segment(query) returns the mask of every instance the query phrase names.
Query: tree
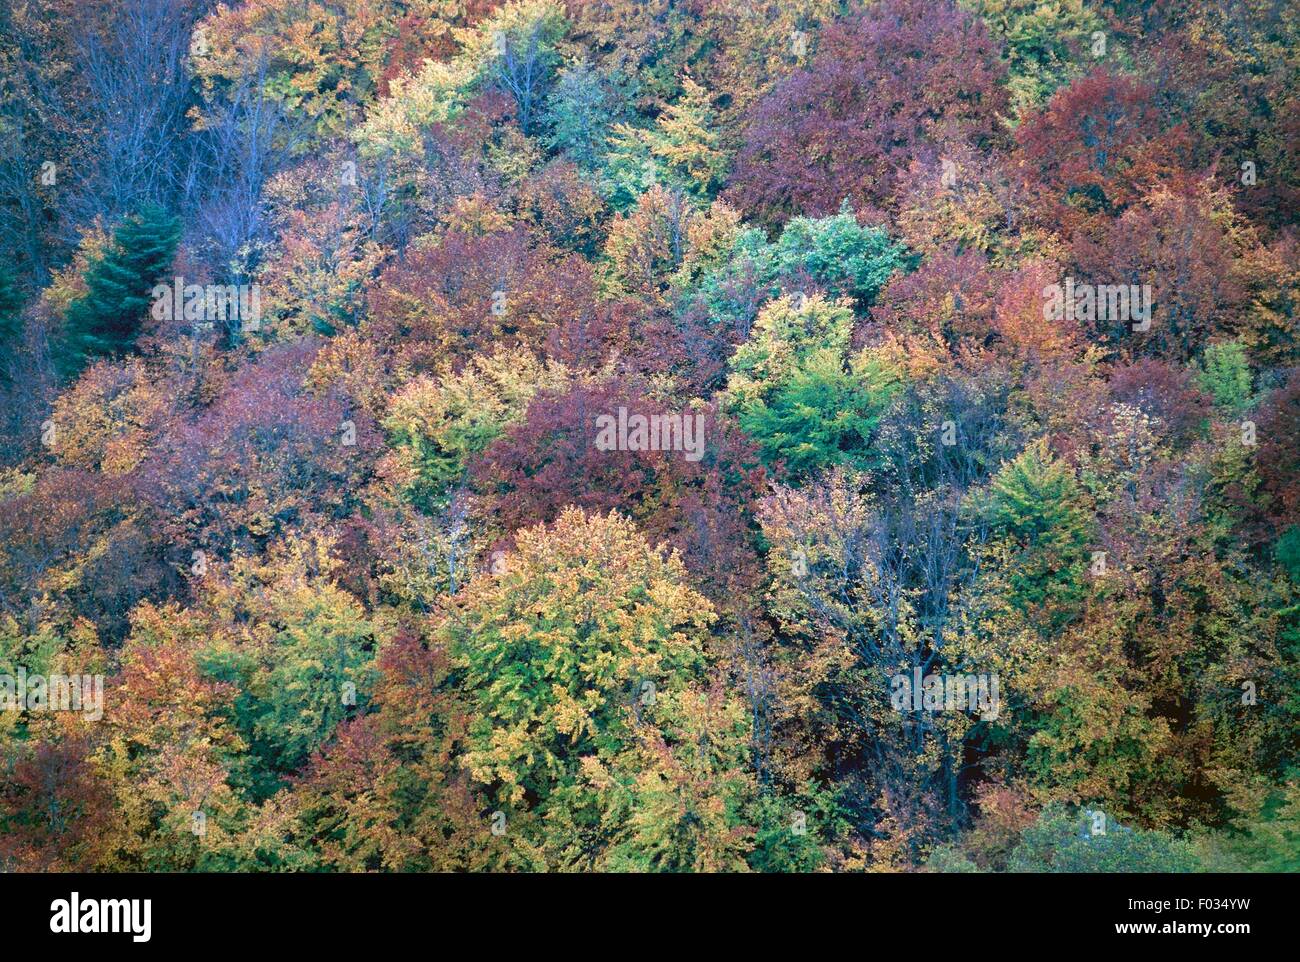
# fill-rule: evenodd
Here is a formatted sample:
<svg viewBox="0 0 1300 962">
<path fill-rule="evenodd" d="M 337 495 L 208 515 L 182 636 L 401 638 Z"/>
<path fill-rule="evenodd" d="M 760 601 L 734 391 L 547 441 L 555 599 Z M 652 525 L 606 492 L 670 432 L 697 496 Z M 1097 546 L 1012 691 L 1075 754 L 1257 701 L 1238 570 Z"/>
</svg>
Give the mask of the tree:
<svg viewBox="0 0 1300 962">
<path fill-rule="evenodd" d="M 484 522 L 503 535 L 537 522 L 554 522 L 572 505 L 594 512 L 620 511 L 630 516 L 654 542 L 667 541 L 677 549 L 698 583 L 722 603 L 742 585 L 752 585 L 760 572 L 745 511 L 761 494 L 766 477 L 752 442 L 712 405 L 676 411 L 646 393 L 640 384 L 615 379 L 596 383 L 576 382 L 559 391 L 539 393 L 529 404 L 525 417 L 510 426 L 470 464 L 471 487 L 484 498 Z M 627 450 L 597 446 L 602 418 L 618 420 L 622 408 L 628 418 L 683 418 L 681 442 Z"/>
<path fill-rule="evenodd" d="M 623 818 L 613 842 L 598 864 L 602 871 L 717 872 L 747 871 L 752 830 L 742 822 L 754 793 L 753 777 L 747 772 L 748 722 L 743 704 L 717 682 L 704 693 L 693 689 L 659 694 L 663 730 L 646 725 L 639 728 L 637 749 L 621 768 L 596 776 L 596 785 L 612 794 Z"/>
<path fill-rule="evenodd" d="M 672 276 L 682 265 L 688 249 L 690 228 L 699 216 L 684 194 L 655 184 L 637 198 L 631 210 L 615 217 L 609 228 L 605 244 L 605 255 L 608 261 L 611 285 L 616 293 L 637 297 L 651 307 L 667 307 Z"/>
<path fill-rule="evenodd" d="M 819 351 L 809 356 L 771 395 L 739 411 L 739 423 L 746 432 L 758 440 L 768 465 L 783 464 L 786 470 L 797 477 L 844 461 L 863 468 L 870 462 L 869 444 L 898 383 L 898 372 L 889 362 L 867 351 L 855 356 L 846 371 L 842 357 L 831 351 Z"/>
<path fill-rule="evenodd" d="M 29 633 L 11 616 L 0 616 L 0 675 L 5 681 L 6 708 L 0 718 L 0 756 L 10 773 L 0 787 L 0 859 L 10 871 L 94 871 L 108 862 L 121 828 L 120 814 L 114 810 L 112 781 L 94 759 L 95 733 L 108 706 L 102 702 L 97 713 L 91 692 L 80 684 L 79 674 L 104 674 L 109 662 L 92 626 L 83 620 L 61 631 L 48 623 Z M 47 680 L 46 694 L 51 707 L 58 703 L 49 682 L 53 674 L 72 675 L 83 694 L 91 694 L 91 701 L 81 701 L 81 712 L 39 711 L 21 696 L 13 697 L 13 683 L 21 671 Z"/>
<path fill-rule="evenodd" d="M 1245 185 L 1237 194 L 1237 209 L 1265 229 L 1286 225 L 1300 195 L 1300 156 L 1293 147 L 1300 117 L 1295 81 L 1300 72 L 1294 23 L 1281 16 L 1281 9 L 1266 0 L 1250 0 L 1230 12 L 1207 4 L 1188 4 L 1179 13 L 1179 24 L 1166 21 L 1142 43 L 1143 53 L 1134 63 L 1157 91 L 1161 112 L 1187 129 L 1191 142 L 1191 169 L 1214 172 L 1215 181 Z M 1266 169 L 1269 177 L 1257 176 Z M 1250 169 L 1256 176 L 1244 177 Z"/>
<path fill-rule="evenodd" d="M 312 759 L 297 791 L 297 837 L 329 868 L 342 871 L 450 871 L 528 867 L 528 861 L 511 862 L 506 838 L 492 833 L 482 817 L 486 802 L 458 761 L 469 720 L 465 694 L 452 683 L 452 657 L 443 647 L 429 646 L 415 631 L 402 630 L 380 651 L 372 705 L 376 711 L 348 719 L 339 726 L 336 739 L 324 745 Z"/>
<path fill-rule="evenodd" d="M 87 368 L 72 388 L 57 399 L 51 420 L 54 430 L 53 452 L 61 463 L 78 468 L 121 474 L 132 471 L 143 461 L 162 427 L 167 411 L 166 400 L 150 381 L 144 364 L 136 358 L 120 363 L 98 362 Z"/>
<path fill-rule="evenodd" d="M 852 315 L 843 305 L 829 303 L 819 295 L 806 300 L 801 311 L 789 297 L 773 301 L 760 313 L 752 337 L 734 354 L 727 393 L 742 429 L 756 439 L 770 468 L 783 463 L 785 470 L 799 477 L 842 462 L 863 468 L 873 462 L 871 440 L 880 418 L 902 381 L 901 372 L 890 360 L 871 348 L 850 356 L 849 345 Z"/>
<path fill-rule="evenodd" d="M 526 350 L 501 351 L 491 356 L 475 356 L 459 374 L 446 370 L 439 378 L 425 376 L 413 379 L 392 397 L 383 425 L 402 462 L 415 474 L 405 487 L 413 502 L 428 512 L 443 502 L 452 487 L 463 481 L 471 459 L 486 450 L 509 426 L 524 417 L 530 401 L 540 391 L 561 391 L 570 377 L 563 365 L 541 362 Z"/>
<path fill-rule="evenodd" d="M 913 271 L 892 273 L 883 288 L 871 316 L 882 328 L 895 334 L 927 333 L 952 345 L 983 346 L 996 326 L 998 299 L 1005 275 L 992 269 L 985 258 L 974 252 L 942 251 L 928 257 Z M 1040 305 L 1035 320 L 1043 324 Z"/>
<path fill-rule="evenodd" d="M 1253 244 L 1223 194 L 1201 183 L 1181 192 L 1160 186 L 1137 197 L 1113 221 L 1100 228 L 1098 240 L 1083 235 L 1075 240 L 1075 259 L 1089 282 L 1099 285 L 1127 285 L 1149 289 L 1149 317 L 1143 317 L 1143 331 L 1136 330 L 1136 316 L 1102 318 L 1098 312 L 1092 328 L 1119 343 L 1135 342 L 1146 350 L 1184 362 L 1200 351 L 1215 330 L 1235 331 L 1246 303 L 1245 260 Z"/>
<path fill-rule="evenodd" d="M 1233 830 L 1209 836 L 1201 841 L 1206 855 L 1207 869 L 1211 871 L 1292 872 L 1300 870 L 1300 861 L 1297 857 L 1297 845 L 1300 841 L 1300 787 L 1291 771 L 1285 782 L 1276 788 L 1255 783 L 1241 785 L 1233 794 L 1239 816 Z"/>
<path fill-rule="evenodd" d="M 1198 386 L 1191 370 L 1178 364 L 1151 358 L 1141 358 L 1129 364 L 1110 367 L 1110 393 L 1115 400 L 1143 411 L 1164 431 L 1171 445 L 1183 446 L 1202 435 L 1211 411 L 1210 400 Z"/>
<path fill-rule="evenodd" d="M 649 151 L 661 164 L 674 184 L 701 200 L 711 198 L 722 181 L 727 160 L 726 155 L 719 148 L 708 91 L 688 75 L 683 78 L 683 94 L 677 101 L 667 107 L 657 119 L 655 128 L 649 135 Z"/>
<path fill-rule="evenodd" d="M 989 485 L 986 516 L 994 532 L 1010 539 L 1019 549 L 1012 580 L 1018 599 L 1031 606 L 1045 606 L 1067 616 L 1080 595 L 1084 569 L 1090 561 L 1088 547 L 1094 536 L 1094 526 L 1085 495 L 1068 464 L 1053 456 L 1045 443 L 1037 442 L 1004 465 Z"/>
<path fill-rule="evenodd" d="M 121 653 L 122 669 L 115 688 L 116 709 L 107 718 L 113 732 L 97 752 L 102 766 L 115 775 L 116 804 L 125 822 L 125 837 L 119 839 L 113 867 L 141 870 L 232 869 L 230 857 L 242 824 L 249 814 L 244 801 L 230 783 L 232 771 L 246 745 L 231 720 L 235 688 L 203 672 L 199 653 L 208 640 L 202 619 L 175 606 L 144 605 L 134 613 L 131 636 Z"/>
<path fill-rule="evenodd" d="M 0 0 L 0 695 L 18 672 L 104 674 L 104 717 L 0 704 L 0 871 L 1023 871 L 1295 868 L 1300 710 L 1300 269 L 1300 24 L 1279 0 L 872 0 Z M 173 286 L 240 286 L 262 317 L 165 317 L 148 300 Z"/>
<path fill-rule="evenodd" d="M 159 443 L 164 455 L 151 461 L 139 480 L 138 493 L 152 509 L 157 529 L 184 568 L 191 567 L 195 550 L 215 559 L 238 549 L 250 551 L 325 519 L 342 520 L 356 509 L 383 442 L 373 421 L 336 392 L 315 394 L 302 385 L 316 351 L 314 344 L 301 342 L 270 349 L 238 371 L 218 397 L 193 420 L 172 422 Z"/>
<path fill-rule="evenodd" d="M 336 582 L 341 563 L 333 554 L 333 539 L 321 536 L 291 537 L 272 546 L 263 559 L 236 555 L 228 569 L 201 580 L 200 601 L 212 630 L 212 641 L 197 656 L 204 673 L 236 688 L 232 718 L 249 751 L 239 780 L 259 802 L 283 785 L 283 779 L 299 771 L 345 719 L 366 709 L 374 683 L 374 653 L 383 632 L 370 621 L 361 604 Z"/>
<path fill-rule="evenodd" d="M 111 785 L 89 757 L 89 745 L 84 737 L 70 733 L 61 738 L 39 738 L 6 753 L 12 771 L 0 792 L 0 825 L 5 829 L 0 838 L 0 859 L 19 871 L 88 871 L 110 864 L 109 852 L 120 826 L 112 805 Z"/>
<path fill-rule="evenodd" d="M 975 10 L 988 26 L 992 34 L 1004 41 L 1012 108 L 1020 119 L 1031 115 L 1060 87 L 1071 79 L 1088 56 L 1093 32 L 1101 29 L 1103 20 L 1080 0 L 1050 0 L 1046 3 L 1035 0 L 971 0 L 966 5 Z"/>
<path fill-rule="evenodd" d="M 1232 341 L 1208 345 L 1204 352 L 1203 368 L 1199 370 L 1197 380 L 1200 388 L 1213 398 L 1215 403 L 1231 412 L 1238 412 L 1250 403 L 1252 391 L 1252 377 L 1244 346 L 1239 342 Z"/>
<path fill-rule="evenodd" d="M 357 121 L 363 103 L 373 97 L 390 49 L 389 41 L 398 34 L 398 11 L 408 6 L 391 0 L 349 0 L 333 5 L 295 5 L 273 0 L 255 0 L 235 7 L 219 6 L 199 24 L 200 43 L 190 45 L 193 66 L 204 87 L 218 95 L 241 87 L 253 73 L 267 72 L 266 89 L 323 137 L 339 133 Z"/>
<path fill-rule="evenodd" d="M 863 315 L 870 311 L 885 283 L 906 265 L 904 253 L 881 228 L 861 223 L 848 206 L 828 218 L 791 218 L 775 242 L 769 242 L 761 230 L 743 227 L 736 212 L 723 202 L 715 202 L 706 218 L 693 219 L 688 229 L 689 245 L 673 282 L 676 310 L 683 323 L 704 328 L 703 336 L 722 342 L 715 350 L 723 362 L 733 347 L 749 336 L 754 322 L 765 302 L 783 291 L 797 299 L 819 293 L 832 297 L 851 298 L 854 308 Z"/>
<path fill-rule="evenodd" d="M 585 174 L 572 161 L 557 159 L 519 185 L 518 207 L 523 218 L 552 244 L 559 248 L 577 251 L 590 259 L 598 250 L 606 207 L 604 200 Z"/>
<path fill-rule="evenodd" d="M 66 253 L 67 238 L 57 236 L 74 216 L 61 204 L 40 176 L 48 171 L 45 158 L 56 156 L 75 156 L 88 149 L 93 132 L 67 107 L 85 94 L 72 63 L 72 38 L 60 28 L 73 8 L 57 3 L 25 8 L 10 4 L 0 10 L 0 74 L 4 77 L 6 95 L 0 108 L 0 154 L 6 159 L 0 170 L 0 247 L 5 253 L 3 272 L 13 267 L 30 274 L 41 286 L 49 281 L 51 253 Z"/>
<path fill-rule="evenodd" d="M 561 69 L 547 99 L 544 121 L 550 132 L 548 141 L 553 150 L 562 152 L 585 171 L 593 171 L 599 168 L 607 154 L 611 128 L 626 120 L 626 109 L 613 82 L 585 61 Z"/>
<path fill-rule="evenodd" d="M 72 303 L 67 312 L 65 339 L 60 360 L 65 370 L 74 374 L 88 359 L 124 354 L 133 346 L 151 301 L 151 290 L 169 268 L 175 255 L 181 231 L 181 220 L 156 206 L 145 206 L 139 213 L 127 217 L 114 232 L 111 247 L 88 266 L 85 295 Z"/>
<path fill-rule="evenodd" d="M 828 778 L 835 796 L 830 822 L 843 818 L 845 842 L 857 836 L 876 839 L 866 857 L 883 868 L 909 862 L 963 816 L 958 787 L 967 752 L 989 731 L 989 722 L 957 712 L 899 710 L 892 697 L 891 678 L 986 669 L 997 660 L 973 645 L 963 628 L 967 614 L 982 625 L 1000 618 L 1001 599 L 967 596 L 975 581 L 963 546 L 970 532 L 957 526 L 951 498 L 894 504 L 869 491 L 869 476 L 838 468 L 798 488 L 778 485 L 758 508 L 772 581 L 767 609 L 779 628 L 780 643 L 771 654 L 773 689 L 769 723 L 774 731 L 773 770 L 795 785 Z"/>
<path fill-rule="evenodd" d="M 1038 221 L 1046 225 L 1058 224 L 1066 238 L 1081 230 L 1098 230 L 1136 201 L 1145 190 L 1160 185 L 1176 187 L 1189 177 L 1182 163 L 1181 135 L 1177 128 L 1168 129 L 1154 100 L 1155 88 L 1132 77 L 1098 68 L 1056 92 L 1043 111 L 1030 118 L 1016 132 L 1019 165 L 1035 196 Z"/>
<path fill-rule="evenodd" d="M 1064 626 L 1026 611 L 1032 634 L 1022 635 L 1018 655 L 1022 669 L 1005 683 L 1026 695 L 1006 713 L 1006 743 L 1016 759 L 1014 770 L 1023 775 L 1032 794 L 1045 801 L 1089 800 L 1107 809 L 1113 817 L 1127 812 L 1144 821 L 1169 821 L 1173 787 L 1192 774 L 1181 754 L 1176 721 L 1160 710 L 1158 697 L 1152 690 L 1150 673 L 1124 655 L 1136 613 L 1125 604 L 1099 605 L 1079 624 Z M 1023 605 L 1024 580 L 1012 577 L 1009 584 L 1017 593 L 1009 599 L 1012 609 Z M 1077 605 L 1077 598 L 1060 604 L 1067 611 Z M 1010 632 L 1017 619 L 1008 619 Z M 1058 603 L 1066 592 L 1057 590 Z"/>
<path fill-rule="evenodd" d="M 802 279 L 809 279 L 831 296 L 851 297 L 859 310 L 865 313 L 888 280 L 906 265 L 904 252 L 881 227 L 861 224 L 846 201 L 835 215 L 822 218 L 796 217 L 787 222 L 771 252 L 776 273 L 783 279 L 787 291 Z"/>
<path fill-rule="evenodd" d="M 715 615 L 707 601 L 690 587 L 679 559 L 651 547 L 630 521 L 615 514 L 590 516 L 569 508 L 551 525 L 522 530 L 496 574 L 485 573 L 458 596 L 438 635 L 450 645 L 471 694 L 475 717 L 469 728 L 465 765 L 506 814 L 507 821 L 522 820 L 523 843 L 538 847 L 552 868 L 589 866 L 616 840 L 622 841 L 620 858 L 671 869 L 673 856 L 658 850 L 663 836 L 640 820 L 656 814 L 658 785 L 642 786 L 646 816 L 619 811 L 617 791 L 632 752 L 645 740 L 672 755 L 664 764 L 697 766 L 701 775 L 718 769 L 717 760 L 688 761 L 693 742 L 673 731 L 673 710 L 705 677 L 704 633 Z"/>
<path fill-rule="evenodd" d="M 910 0 L 888 0 L 873 5 L 862 15 L 837 22 L 824 32 L 811 65 L 787 77 L 751 109 L 731 181 L 731 195 L 740 208 L 768 222 L 780 222 L 794 214 L 821 215 L 833 213 L 846 198 L 860 211 L 892 207 L 912 159 L 963 146 L 987 148 L 998 143 L 1000 120 L 1008 107 L 997 43 L 977 17 L 947 0 L 937 5 Z"/>
<path fill-rule="evenodd" d="M 947 250 L 958 254 L 977 252 L 986 255 L 998 266 L 1010 266 L 1021 256 L 1051 256 L 1057 245 L 1056 225 L 1035 223 L 1026 185 L 1001 155 L 964 148 L 947 151 L 944 156 L 913 161 L 908 170 L 908 182 L 900 192 L 896 222 L 897 233 L 911 251 L 930 257 Z"/>
<path fill-rule="evenodd" d="M 542 103 L 560 58 L 557 48 L 567 29 L 563 8 L 553 0 L 516 0 L 506 4 L 490 18 L 475 28 L 467 43 L 466 56 L 480 62 L 483 74 L 513 97 L 520 128 L 525 135 L 533 134 L 534 118 Z"/>
<path fill-rule="evenodd" d="M 78 82 L 66 93 L 79 98 L 65 105 L 90 132 L 92 144 L 76 165 L 65 164 L 64 176 L 75 178 L 76 187 L 67 198 L 59 191 L 60 203 L 67 203 L 79 224 L 101 218 L 109 224 L 158 204 L 174 210 L 184 201 L 192 170 L 187 162 L 195 140 L 187 114 L 197 100 L 187 55 L 191 47 L 192 29 L 205 6 L 194 0 L 124 0 L 120 3 L 96 1 L 69 8 L 66 22 Z"/>
<path fill-rule="evenodd" d="M 1200 866 L 1191 844 L 1168 833 L 1127 827 L 1107 817 L 1105 812 L 1081 811 L 1074 814 L 1062 808 L 1052 808 L 1043 812 L 1035 823 L 1024 830 L 1021 841 L 1011 853 L 1007 870 L 1015 872 L 1108 872 L 1139 873 L 1150 872 L 1185 873 L 1198 871 Z M 1102 825 L 1100 831 L 1093 830 L 1096 824 Z"/>
<path fill-rule="evenodd" d="M 404 263 L 394 263 L 382 272 L 370 295 L 371 334 L 416 371 L 435 370 L 447 357 L 462 362 L 474 354 L 502 347 L 527 347 L 538 351 L 548 330 L 589 313 L 595 290 L 591 267 L 581 256 L 564 253 L 542 243 L 535 243 L 523 225 L 493 227 L 481 231 L 453 228 L 408 252 Z"/>
<path fill-rule="evenodd" d="M 1293 372 L 1287 381 L 1270 395 L 1261 410 L 1258 421 L 1259 451 L 1257 455 L 1258 471 L 1263 488 L 1271 500 L 1271 517 L 1281 525 L 1300 523 L 1300 454 L 1294 441 L 1300 428 L 1300 372 Z"/>
<path fill-rule="evenodd" d="M 6 358 L 12 357 L 19 348 L 23 331 L 21 312 L 23 297 L 17 286 L 17 280 L 9 264 L 0 264 L 0 350 Z M 8 364 L 0 366 L 0 379 L 8 379 Z"/>
<path fill-rule="evenodd" d="M 643 114 L 654 115 L 680 92 L 681 77 L 699 57 L 711 38 L 701 27 L 701 10 L 685 7 L 673 0 L 571 0 L 564 5 L 571 12 L 575 38 L 590 52 L 595 66 L 611 74 L 620 74 L 635 82 L 635 107 Z"/>
<path fill-rule="evenodd" d="M 275 233 L 274 242 L 249 237 L 236 250 L 241 252 L 231 262 L 249 267 L 250 279 L 259 284 L 261 316 L 254 327 L 243 318 L 226 328 L 224 344 L 244 339 L 279 341 L 315 334 L 331 336 L 357 325 L 365 315 L 367 287 L 372 284 L 384 257 L 376 238 L 377 226 L 365 185 L 353 186 L 339 184 L 343 160 L 309 160 L 270 179 L 264 189 L 251 192 L 257 218 L 266 220 Z"/>
</svg>

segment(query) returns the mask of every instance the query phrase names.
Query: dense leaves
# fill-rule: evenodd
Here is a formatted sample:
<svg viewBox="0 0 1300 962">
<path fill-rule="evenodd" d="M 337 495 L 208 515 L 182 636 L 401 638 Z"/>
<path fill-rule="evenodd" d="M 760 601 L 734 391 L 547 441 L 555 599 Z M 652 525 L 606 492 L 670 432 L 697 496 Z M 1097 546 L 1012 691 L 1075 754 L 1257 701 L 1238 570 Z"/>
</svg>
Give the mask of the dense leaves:
<svg viewBox="0 0 1300 962">
<path fill-rule="evenodd" d="M 716 0 L 240 0 L 56 0 L 0 5 L 0 832 L 0 871 L 766 871 L 1122 872 L 1300 870 L 1300 233 L 1300 26 L 1276 1 L 1139 3 L 1074 0 Z M 85 705 L 64 704 L 67 677 L 87 682 Z"/>
</svg>

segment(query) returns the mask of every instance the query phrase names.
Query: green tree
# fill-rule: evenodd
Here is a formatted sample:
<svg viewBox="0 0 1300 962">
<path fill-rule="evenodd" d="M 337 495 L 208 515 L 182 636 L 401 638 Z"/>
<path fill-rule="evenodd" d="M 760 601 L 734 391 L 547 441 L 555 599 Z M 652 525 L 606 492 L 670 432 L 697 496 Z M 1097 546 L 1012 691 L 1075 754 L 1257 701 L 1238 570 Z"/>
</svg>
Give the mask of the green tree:
<svg viewBox="0 0 1300 962">
<path fill-rule="evenodd" d="M 636 205 L 639 197 L 657 184 L 660 178 L 659 166 L 650 150 L 649 135 L 645 129 L 621 122 L 612 125 L 607 142 L 607 149 L 604 159 L 601 187 L 612 208 L 619 212 L 625 212 Z"/>
<path fill-rule="evenodd" d="M 615 87 L 603 74 L 586 63 L 581 62 L 561 70 L 546 102 L 544 121 L 550 132 L 548 141 L 551 148 L 564 153 L 585 170 L 596 170 L 604 160 L 609 148 L 609 131 L 614 123 L 621 122 L 626 112 L 622 99 Z"/>
<path fill-rule="evenodd" d="M 1005 42 L 1003 56 L 1008 68 L 1008 87 L 1017 118 L 1041 107 L 1057 89 L 1077 75 L 1086 55 L 1090 56 L 1092 34 L 1104 26 L 1099 16 L 1087 8 L 1083 0 L 963 0 L 963 4 L 978 13 L 994 34 Z"/>
<path fill-rule="evenodd" d="M 1090 559 L 1089 546 L 1095 526 L 1087 498 L 1069 465 L 1054 457 L 1044 441 L 1033 443 L 1011 462 L 1005 463 L 989 485 L 986 518 L 995 532 L 1009 539 L 1019 550 L 1011 583 L 1018 597 L 1031 606 L 1052 602 L 1066 606 L 1081 597 L 1084 567 Z"/>
<path fill-rule="evenodd" d="M 21 312 L 23 301 L 22 295 L 11 267 L 5 263 L 0 263 L 0 355 L 7 359 L 15 352 L 20 342 L 23 330 Z M 4 381 L 8 376 L 6 366 L 0 363 L 0 381 Z"/>
<path fill-rule="evenodd" d="M 903 249 L 892 242 L 882 228 L 861 225 L 847 202 L 836 215 L 820 218 L 795 217 L 788 222 L 773 250 L 774 266 L 778 274 L 785 276 L 806 273 L 836 296 L 851 296 L 860 310 L 868 308 L 891 275 L 904 266 L 905 258 Z"/>
<path fill-rule="evenodd" d="M 23 301 L 21 292 L 11 266 L 5 263 L 0 263 L 0 343 L 8 345 L 20 330 L 20 311 Z"/>
<path fill-rule="evenodd" d="M 846 370 L 842 357 L 827 349 L 810 355 L 768 399 L 761 399 L 741 412 L 740 423 L 745 432 L 757 439 L 768 464 L 783 461 L 790 472 L 802 476 L 834 464 L 845 463 L 860 469 L 876 463 L 869 442 L 902 381 L 895 367 L 870 351 L 854 356 Z"/>
<path fill-rule="evenodd" d="M 306 762 L 310 754 L 330 739 L 335 728 L 349 713 L 363 708 L 373 680 L 374 631 L 359 603 L 346 592 L 332 585 L 318 585 L 292 594 L 293 603 L 275 637 L 266 665 L 259 671 L 252 685 L 257 701 L 253 748 L 265 747 L 265 753 L 279 771 L 294 772 Z"/>
<path fill-rule="evenodd" d="M 600 783 L 612 796 L 606 810 L 618 813 L 615 840 L 599 865 L 603 870 L 681 872 L 748 871 L 746 856 L 751 848 L 750 829 L 742 824 L 745 803 L 753 797 L 754 783 L 748 773 L 749 721 L 745 707 L 719 684 L 707 692 L 690 689 L 665 692 L 656 707 L 659 726 L 637 726 L 638 746 Z"/>
<path fill-rule="evenodd" d="M 111 245 L 103 255 L 90 264 L 86 277 L 87 292 L 68 307 L 62 362 L 65 373 L 74 374 L 89 360 L 102 356 L 123 354 L 131 349 L 149 305 L 151 290 L 169 268 L 175 255 L 181 232 L 181 220 L 152 204 L 124 220 L 115 231 Z"/>
<path fill-rule="evenodd" d="M 313 753 L 329 741 L 342 720 L 365 709 L 375 682 L 375 652 L 381 632 L 355 597 L 332 581 L 341 563 L 330 555 L 329 538 L 292 538 L 273 547 L 264 562 L 241 555 L 234 560 L 228 579 L 215 578 L 205 585 L 206 600 L 212 611 L 212 642 L 199 657 L 205 674 L 238 687 L 233 717 L 250 750 L 241 779 L 257 797 L 266 797 L 282 786 L 284 777 L 301 769 Z"/>
<path fill-rule="evenodd" d="M 770 303 L 759 315 L 752 337 L 735 352 L 727 391 L 743 430 L 757 441 L 768 464 L 784 461 L 788 470 L 799 476 L 840 462 L 863 468 L 875 463 L 869 443 L 879 421 L 902 384 L 902 372 L 878 351 L 867 349 L 850 355 L 853 314 L 843 303 L 831 303 L 819 295 L 811 298 L 781 298 Z"/>
<path fill-rule="evenodd" d="M 1300 583 L 1300 525 L 1291 525 L 1278 540 L 1275 547 L 1275 557 L 1278 562 L 1288 573 L 1294 582 Z"/>
<path fill-rule="evenodd" d="M 879 227 L 861 225 L 847 206 L 835 215 L 821 218 L 791 218 L 776 242 L 769 242 L 764 232 L 755 228 L 737 229 L 729 243 L 711 262 L 683 274 L 677 279 L 684 303 L 699 301 L 722 323 L 747 328 L 756 305 L 785 289 L 788 293 L 810 281 L 831 297 L 851 298 L 856 311 L 866 312 L 892 274 L 908 265 L 908 254 Z"/>
<path fill-rule="evenodd" d="M 1231 412 L 1238 411 L 1248 406 L 1251 396 L 1252 381 L 1250 368 L 1244 345 L 1238 341 L 1229 341 L 1209 345 L 1205 350 L 1202 363 L 1197 372 L 1197 381 L 1201 389 L 1212 396 L 1215 403 Z"/>
<path fill-rule="evenodd" d="M 757 798 L 746 814 L 755 827 L 754 848 L 749 857 L 749 865 L 756 871 L 771 873 L 816 871 L 823 866 L 826 856 L 822 846 L 823 827 L 828 823 L 838 826 L 842 819 L 838 818 L 831 793 L 825 790 L 816 790 L 809 786 L 809 792 L 787 796 L 768 791 Z"/>
<path fill-rule="evenodd" d="M 1063 807 L 1049 806 L 1035 823 L 1025 830 L 1019 843 L 1010 856 L 1008 870 L 1014 872 L 1037 873 L 1142 873 L 1161 872 L 1186 873 L 1198 871 L 1201 867 L 1191 844 L 1165 832 L 1126 827 L 1116 822 L 1103 812 L 1083 811 L 1072 813 Z"/>
<path fill-rule="evenodd" d="M 1281 786 L 1240 785 L 1234 793 L 1237 803 L 1248 809 L 1231 830 L 1208 836 L 1203 843 L 1208 868 L 1213 871 L 1242 871 L 1294 873 L 1300 870 L 1300 782 L 1293 769 Z"/>
</svg>

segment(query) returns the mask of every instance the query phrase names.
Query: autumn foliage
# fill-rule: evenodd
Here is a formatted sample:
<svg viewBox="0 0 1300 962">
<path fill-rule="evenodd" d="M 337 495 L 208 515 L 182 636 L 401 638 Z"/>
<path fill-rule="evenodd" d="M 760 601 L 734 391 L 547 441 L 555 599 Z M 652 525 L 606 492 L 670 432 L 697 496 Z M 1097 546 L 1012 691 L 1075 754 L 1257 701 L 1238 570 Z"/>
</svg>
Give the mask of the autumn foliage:
<svg viewBox="0 0 1300 962">
<path fill-rule="evenodd" d="M 1294 13 L 1275 3 L 928 0 L 719 2 L 57 0 L 0 5 L 0 871 L 1300 871 L 1300 233 L 1300 38 Z M 29 676 L 100 679 L 103 701 L 72 709 L 16 686 Z"/>
</svg>

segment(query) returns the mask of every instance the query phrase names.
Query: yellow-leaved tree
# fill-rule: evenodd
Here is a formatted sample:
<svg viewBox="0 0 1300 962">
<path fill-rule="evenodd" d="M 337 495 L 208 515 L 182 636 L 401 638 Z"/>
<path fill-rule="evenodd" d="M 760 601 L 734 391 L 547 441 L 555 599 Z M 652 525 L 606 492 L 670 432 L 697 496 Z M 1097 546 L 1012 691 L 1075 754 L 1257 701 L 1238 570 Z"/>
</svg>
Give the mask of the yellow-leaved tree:
<svg viewBox="0 0 1300 962">
<path fill-rule="evenodd" d="M 751 784 L 742 772 L 747 733 L 742 710 L 719 690 L 710 690 L 704 637 L 715 615 L 709 602 L 689 585 L 679 557 L 649 544 L 631 521 L 615 513 L 589 516 L 570 507 L 554 523 L 517 532 L 515 551 L 497 557 L 491 569 L 456 597 L 441 630 L 460 665 L 473 710 L 464 763 L 497 805 L 496 824 L 517 851 L 527 851 L 538 868 L 744 868 L 739 810 Z"/>
</svg>

